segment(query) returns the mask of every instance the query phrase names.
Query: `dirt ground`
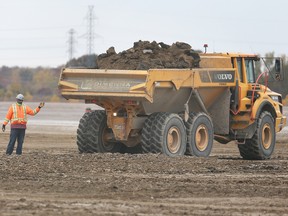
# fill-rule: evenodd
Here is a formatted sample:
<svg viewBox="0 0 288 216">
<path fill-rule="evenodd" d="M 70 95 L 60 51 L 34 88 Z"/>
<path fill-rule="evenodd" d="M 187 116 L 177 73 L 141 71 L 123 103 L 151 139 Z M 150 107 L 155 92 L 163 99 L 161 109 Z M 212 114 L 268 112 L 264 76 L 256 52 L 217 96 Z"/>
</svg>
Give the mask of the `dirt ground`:
<svg viewBox="0 0 288 216">
<path fill-rule="evenodd" d="M 23 216 L 34 215 L 143 215 L 288 215 L 288 134 L 286 130 L 278 134 L 276 147 L 272 159 L 264 161 L 247 161 L 241 159 L 236 144 L 231 142 L 224 146 L 215 142 L 210 158 L 183 157 L 171 158 L 162 155 L 118 154 L 79 154 L 76 145 L 76 136 L 77 120 L 84 112 L 85 104 L 47 104 L 38 115 L 29 119 L 27 132 L 22 156 L 6 156 L 5 151 L 9 136 L 9 130 L 0 134 L 0 216 L 19 215 Z M 0 116 L 2 120 L 10 103 L 1 103 Z"/>
</svg>

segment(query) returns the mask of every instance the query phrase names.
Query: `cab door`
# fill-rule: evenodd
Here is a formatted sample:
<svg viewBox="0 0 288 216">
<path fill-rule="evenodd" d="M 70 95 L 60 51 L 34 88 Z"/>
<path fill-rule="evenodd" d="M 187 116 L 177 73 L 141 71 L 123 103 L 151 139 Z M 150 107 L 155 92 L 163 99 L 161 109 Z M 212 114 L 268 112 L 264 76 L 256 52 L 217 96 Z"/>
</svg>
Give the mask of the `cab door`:
<svg viewBox="0 0 288 216">
<path fill-rule="evenodd" d="M 246 64 L 246 60 L 242 57 L 235 57 L 237 58 L 233 58 L 232 63 L 233 61 L 233 67 L 237 69 L 236 80 L 236 84 L 234 96 L 235 100 L 234 104 L 236 104 L 231 111 L 235 114 L 240 112 L 243 111 L 247 110 L 247 106 L 246 105 L 251 103 L 250 99 L 248 98 L 247 97 L 247 93 L 249 89 L 248 82 L 247 84 L 247 79 L 246 68 L 247 70 Z M 233 97 L 233 91 L 232 93 L 232 99 Z"/>
</svg>

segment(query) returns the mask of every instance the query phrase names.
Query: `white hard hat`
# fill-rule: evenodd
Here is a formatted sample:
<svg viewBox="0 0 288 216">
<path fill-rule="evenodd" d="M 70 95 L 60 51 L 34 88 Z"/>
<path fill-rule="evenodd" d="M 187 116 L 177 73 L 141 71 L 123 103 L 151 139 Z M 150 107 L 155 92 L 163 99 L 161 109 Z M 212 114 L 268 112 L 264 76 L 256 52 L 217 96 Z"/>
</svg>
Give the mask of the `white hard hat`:
<svg viewBox="0 0 288 216">
<path fill-rule="evenodd" d="M 18 94 L 16 97 L 16 99 L 24 101 L 22 100 L 24 100 L 24 96 L 22 94 Z"/>
</svg>

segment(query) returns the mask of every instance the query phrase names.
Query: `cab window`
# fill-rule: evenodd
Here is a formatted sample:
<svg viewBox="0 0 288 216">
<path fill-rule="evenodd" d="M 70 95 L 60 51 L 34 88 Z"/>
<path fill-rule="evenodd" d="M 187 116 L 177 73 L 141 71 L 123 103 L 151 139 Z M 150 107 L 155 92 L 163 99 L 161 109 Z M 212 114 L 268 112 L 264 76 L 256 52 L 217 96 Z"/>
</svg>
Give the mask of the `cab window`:
<svg viewBox="0 0 288 216">
<path fill-rule="evenodd" d="M 243 83 L 243 78 L 242 73 L 243 69 L 242 71 L 242 59 L 241 58 L 237 58 L 237 63 L 238 71 L 241 83 L 242 81 Z"/>
<path fill-rule="evenodd" d="M 254 61 L 251 59 L 245 59 L 246 74 L 247 78 L 247 82 L 250 83 L 255 83 L 254 65 Z"/>
</svg>

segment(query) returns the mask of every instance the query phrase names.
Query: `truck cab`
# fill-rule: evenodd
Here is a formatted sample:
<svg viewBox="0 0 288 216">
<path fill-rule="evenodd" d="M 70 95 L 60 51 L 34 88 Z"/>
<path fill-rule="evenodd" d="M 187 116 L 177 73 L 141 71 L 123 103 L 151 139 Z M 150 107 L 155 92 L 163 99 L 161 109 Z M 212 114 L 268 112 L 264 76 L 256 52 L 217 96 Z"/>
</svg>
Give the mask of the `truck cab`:
<svg viewBox="0 0 288 216">
<path fill-rule="evenodd" d="M 231 111 L 237 123 L 237 115 L 240 115 L 242 120 L 246 115 L 247 122 L 249 119 L 249 125 L 253 124 L 254 120 L 259 118 L 260 113 L 266 111 L 270 113 L 275 120 L 276 125 L 280 125 L 274 129 L 278 132 L 282 129 L 284 121 L 287 119 L 283 117 L 283 110 L 282 97 L 280 94 L 273 91 L 268 87 L 268 81 L 267 83 L 269 68 L 265 68 L 264 72 L 256 71 L 255 63 L 260 61 L 260 58 L 258 56 L 248 55 L 237 55 L 232 57 L 232 64 L 234 68 L 237 68 L 238 82 L 235 88 L 239 88 L 236 91 L 238 95 L 236 97 L 237 101 L 234 102 L 238 105 Z M 270 71 L 272 77 L 276 77 L 278 72 L 274 70 L 275 71 Z M 240 123 L 238 124 L 234 124 L 235 128 L 242 128 Z M 264 79 L 264 84 L 259 84 L 260 79 Z M 275 62 L 275 67 L 277 63 Z"/>
</svg>

